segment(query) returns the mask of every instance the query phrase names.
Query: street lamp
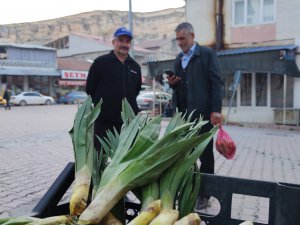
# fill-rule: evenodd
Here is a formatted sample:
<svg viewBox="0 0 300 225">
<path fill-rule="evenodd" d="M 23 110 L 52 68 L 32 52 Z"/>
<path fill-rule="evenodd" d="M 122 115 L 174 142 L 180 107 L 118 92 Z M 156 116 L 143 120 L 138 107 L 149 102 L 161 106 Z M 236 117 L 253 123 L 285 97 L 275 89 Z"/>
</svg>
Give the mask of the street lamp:
<svg viewBox="0 0 300 225">
<path fill-rule="evenodd" d="M 132 5 L 131 0 L 129 0 L 129 11 L 128 15 L 129 25 L 129 29 L 132 33 L 133 35 L 133 30 L 132 15 Z M 132 40 L 131 45 L 130 54 L 133 59 L 134 57 L 134 40 Z"/>
</svg>

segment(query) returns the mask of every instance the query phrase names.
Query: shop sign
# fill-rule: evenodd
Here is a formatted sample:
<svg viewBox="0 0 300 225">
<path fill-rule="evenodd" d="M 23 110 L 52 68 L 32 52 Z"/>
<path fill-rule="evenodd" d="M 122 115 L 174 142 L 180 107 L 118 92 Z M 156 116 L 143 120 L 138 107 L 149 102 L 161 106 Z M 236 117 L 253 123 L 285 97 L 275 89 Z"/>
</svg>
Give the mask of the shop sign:
<svg viewBox="0 0 300 225">
<path fill-rule="evenodd" d="M 82 71 L 66 70 L 62 70 L 62 79 L 80 80 L 86 80 L 88 75 L 88 71 Z"/>
<path fill-rule="evenodd" d="M 84 86 L 86 85 L 86 81 L 82 81 L 68 80 L 59 80 L 58 83 L 58 85 L 63 86 Z"/>
</svg>

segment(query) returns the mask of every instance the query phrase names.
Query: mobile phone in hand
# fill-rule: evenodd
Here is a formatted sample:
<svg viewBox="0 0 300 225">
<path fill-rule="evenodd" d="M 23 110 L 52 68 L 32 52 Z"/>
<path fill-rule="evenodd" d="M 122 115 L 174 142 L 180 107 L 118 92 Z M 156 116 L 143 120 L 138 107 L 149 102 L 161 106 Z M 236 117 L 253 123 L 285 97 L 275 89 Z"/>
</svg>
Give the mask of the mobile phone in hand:
<svg viewBox="0 0 300 225">
<path fill-rule="evenodd" d="M 168 70 L 164 72 L 166 73 L 165 74 L 169 75 L 167 76 L 172 76 L 176 74 L 172 71 L 170 70 Z"/>
</svg>

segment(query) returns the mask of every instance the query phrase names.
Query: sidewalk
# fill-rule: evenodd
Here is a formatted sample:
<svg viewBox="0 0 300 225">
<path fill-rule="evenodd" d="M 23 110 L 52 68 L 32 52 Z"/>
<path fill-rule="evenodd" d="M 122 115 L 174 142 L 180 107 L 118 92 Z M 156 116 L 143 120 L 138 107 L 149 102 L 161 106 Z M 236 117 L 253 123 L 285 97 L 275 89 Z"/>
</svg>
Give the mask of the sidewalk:
<svg viewBox="0 0 300 225">
<path fill-rule="evenodd" d="M 0 218 L 16 215 L 24 215 L 32 209 L 51 185 L 68 162 L 73 161 L 72 143 L 68 133 L 72 125 L 77 108 L 73 105 L 56 105 L 54 106 L 13 107 L 11 111 L 0 110 L 0 122 L 1 126 L 0 137 Z M 287 129 L 261 128 L 244 127 L 228 125 L 223 127 L 232 137 L 236 143 L 237 149 L 236 155 L 233 160 L 228 160 L 215 151 L 215 173 L 219 175 L 249 179 L 300 184 L 300 132 Z M 233 200 L 232 217 L 237 218 L 263 222 L 267 220 L 267 201 L 253 197 L 236 195 Z M 213 198 L 210 205 L 206 212 L 217 214 L 219 202 Z M 168 120 L 163 120 L 162 126 L 166 126 Z"/>
</svg>

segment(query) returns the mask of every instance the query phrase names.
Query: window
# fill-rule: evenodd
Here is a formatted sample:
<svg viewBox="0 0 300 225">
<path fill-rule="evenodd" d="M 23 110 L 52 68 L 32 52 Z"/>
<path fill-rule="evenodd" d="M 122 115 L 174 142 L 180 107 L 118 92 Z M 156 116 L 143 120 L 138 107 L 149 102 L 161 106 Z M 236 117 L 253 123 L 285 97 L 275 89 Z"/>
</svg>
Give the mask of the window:
<svg viewBox="0 0 300 225">
<path fill-rule="evenodd" d="M 260 0 L 247 0 L 247 24 L 259 24 L 260 22 Z"/>
<path fill-rule="evenodd" d="M 252 74 L 250 73 L 243 73 L 240 85 L 241 93 L 241 106 L 251 106 L 251 98 L 252 80 Z"/>
<path fill-rule="evenodd" d="M 274 22 L 274 20 L 275 0 L 233 0 L 233 24 L 236 25 L 247 25 L 260 24 Z"/>
<path fill-rule="evenodd" d="M 271 74 L 271 107 L 281 108 L 283 107 L 284 93 L 284 77 L 283 75 L 275 74 Z M 293 85 L 293 77 L 287 77 L 286 96 L 286 107 L 293 107 L 293 94 L 294 90 Z"/>
<path fill-rule="evenodd" d="M 255 78 L 256 86 L 256 106 L 267 106 L 267 74 L 265 73 L 256 73 L 256 80 Z"/>
<path fill-rule="evenodd" d="M 274 0 L 264 0 L 263 11 L 262 13 L 263 17 L 263 21 L 266 22 L 273 22 L 274 20 Z"/>
<path fill-rule="evenodd" d="M 224 81 L 223 92 L 223 106 L 229 107 L 230 105 L 230 103 L 233 104 L 230 106 L 234 107 L 238 106 L 237 105 L 237 101 L 236 92 L 232 102 L 233 103 L 229 102 L 231 101 L 232 96 L 234 93 L 234 74 L 229 74 L 226 76 L 226 80 Z"/>
<path fill-rule="evenodd" d="M 244 9 L 244 4 L 245 6 L 244 0 L 240 0 L 242 1 L 235 1 L 234 4 L 234 24 L 236 25 L 240 25 L 244 24 L 244 16 L 245 18 Z"/>
<path fill-rule="evenodd" d="M 152 62 L 155 61 L 155 55 L 148 55 L 148 62 Z"/>
</svg>

